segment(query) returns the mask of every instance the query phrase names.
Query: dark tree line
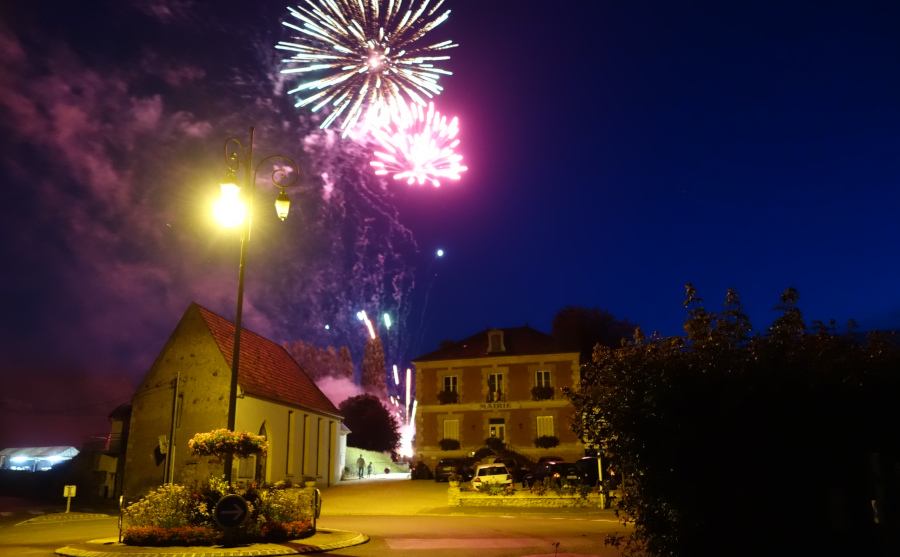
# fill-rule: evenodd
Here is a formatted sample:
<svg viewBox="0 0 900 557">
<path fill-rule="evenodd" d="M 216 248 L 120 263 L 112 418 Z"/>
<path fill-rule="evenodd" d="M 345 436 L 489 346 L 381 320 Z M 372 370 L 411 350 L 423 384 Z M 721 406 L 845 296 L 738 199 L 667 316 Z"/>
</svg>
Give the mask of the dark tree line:
<svg viewBox="0 0 900 557">
<path fill-rule="evenodd" d="M 348 398 L 340 404 L 339 410 L 344 419 L 344 424 L 351 430 L 347 442 L 349 446 L 376 451 L 395 451 L 399 443 L 400 438 L 399 425 L 395 417 L 389 413 L 380 400 L 369 393 Z"/>
<path fill-rule="evenodd" d="M 780 315 L 763 333 L 755 334 L 735 292 L 728 291 L 722 311 L 707 311 L 691 285 L 687 285 L 685 336 L 647 339 L 638 330 L 631 341 L 619 348 L 597 345 L 591 362 L 583 366 L 580 390 L 569 394 L 576 408 L 575 430 L 620 467 L 623 497 L 616 502 L 617 515 L 635 525 L 629 539 L 610 538 L 611 543 L 625 542 L 626 553 L 659 556 L 751 555 L 900 555 L 898 508 L 900 457 L 900 351 L 892 335 L 873 333 L 864 338 L 818 322 L 809 330 L 797 305 L 797 292 L 791 288 L 781 296 Z"/>
</svg>

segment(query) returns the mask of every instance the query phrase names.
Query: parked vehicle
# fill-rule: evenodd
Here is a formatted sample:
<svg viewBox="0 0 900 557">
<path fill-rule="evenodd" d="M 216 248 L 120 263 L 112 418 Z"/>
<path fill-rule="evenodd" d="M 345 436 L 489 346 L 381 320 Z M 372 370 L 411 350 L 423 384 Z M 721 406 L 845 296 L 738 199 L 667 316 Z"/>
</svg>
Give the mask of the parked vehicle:
<svg viewBox="0 0 900 557">
<path fill-rule="evenodd" d="M 479 491 L 484 483 L 502 484 L 512 486 L 512 476 L 504 464 L 494 463 L 496 464 L 485 464 L 477 466 L 474 476 L 470 482 L 474 490 Z"/>
<path fill-rule="evenodd" d="M 558 486 L 567 485 L 574 485 L 581 484 L 583 480 L 582 474 L 574 464 L 563 462 L 547 462 L 537 464 L 529 474 L 526 474 L 523 480 L 523 486 L 527 487 L 542 482 L 549 477 L 553 483 Z"/>
<path fill-rule="evenodd" d="M 434 478 L 436 482 L 445 481 L 449 481 L 450 477 L 455 475 L 459 477 L 461 481 L 468 481 L 473 477 L 474 473 L 470 460 L 463 458 L 444 458 L 439 461 L 434 472 Z"/>
<path fill-rule="evenodd" d="M 584 485 L 595 486 L 599 485 L 601 481 L 601 477 L 599 471 L 599 467 L 600 459 L 597 457 L 584 457 L 575 462 L 575 466 L 578 468 L 582 478 L 582 482 Z"/>
<path fill-rule="evenodd" d="M 504 457 L 498 457 L 494 458 L 493 462 L 503 464 L 506 466 L 512 476 L 514 484 L 515 483 L 521 482 L 529 472 L 531 468 L 525 461 L 511 456 Z"/>
</svg>

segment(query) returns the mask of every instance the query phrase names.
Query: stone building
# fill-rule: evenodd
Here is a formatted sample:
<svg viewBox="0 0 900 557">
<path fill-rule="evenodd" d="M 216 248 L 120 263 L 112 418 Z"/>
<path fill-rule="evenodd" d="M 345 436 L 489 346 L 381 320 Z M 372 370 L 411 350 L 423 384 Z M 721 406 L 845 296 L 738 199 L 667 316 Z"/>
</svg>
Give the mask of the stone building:
<svg viewBox="0 0 900 557">
<path fill-rule="evenodd" d="M 562 388 L 578 386 L 580 376 L 579 353 L 562 349 L 552 337 L 527 327 L 485 330 L 461 341 L 446 344 L 437 350 L 414 360 L 417 398 L 416 433 L 416 455 L 432 467 L 439 458 L 465 456 L 484 446 L 488 438 L 499 438 L 510 449 L 532 459 L 545 455 L 559 456 L 572 461 L 584 455 L 584 447 L 569 427 L 575 409 L 562 393 Z M 538 448 L 536 441 L 539 437 L 556 439 L 559 445 L 549 448 Z"/>
<path fill-rule="evenodd" d="M 205 481 L 209 474 L 222 475 L 224 471 L 221 459 L 191 456 L 186 442 L 195 434 L 226 427 L 229 397 L 234 330 L 232 322 L 196 304 L 190 304 L 133 397 L 124 468 L 124 495 L 129 501 L 168 481 L 181 484 Z M 339 481 L 343 466 L 341 445 L 346 439 L 339 412 L 282 346 L 246 329 L 242 329 L 235 430 L 263 434 L 269 442 L 268 455 L 234 460 L 232 478 L 241 482 L 315 479 L 320 485 L 331 485 Z"/>
</svg>

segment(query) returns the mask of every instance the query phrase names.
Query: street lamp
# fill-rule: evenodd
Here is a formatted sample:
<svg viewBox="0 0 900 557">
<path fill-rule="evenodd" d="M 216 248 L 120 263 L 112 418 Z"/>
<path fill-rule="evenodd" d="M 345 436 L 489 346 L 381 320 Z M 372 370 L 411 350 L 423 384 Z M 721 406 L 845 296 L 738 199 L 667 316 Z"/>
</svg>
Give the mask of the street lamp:
<svg viewBox="0 0 900 557">
<path fill-rule="evenodd" d="M 277 216 L 283 221 L 287 218 L 290 206 L 290 200 L 285 191 L 297 178 L 299 167 L 294 160 L 286 156 L 278 154 L 267 156 L 253 166 L 253 153 L 254 127 L 249 127 L 249 140 L 246 147 L 237 138 L 231 137 L 227 139 L 224 146 L 226 167 L 226 176 L 220 187 L 220 198 L 214 205 L 214 212 L 217 219 L 223 226 L 230 227 L 242 226 L 238 286 L 235 317 L 235 327 L 230 385 L 227 429 L 234 431 L 235 425 L 241 330 L 242 326 L 242 312 L 247 245 L 250 235 L 254 197 L 256 192 L 257 172 L 263 164 L 277 160 L 287 164 L 274 164 L 270 182 L 280 190 L 274 204 Z M 232 477 L 233 455 L 227 454 L 225 458 L 225 480 L 230 484 Z M 249 192 L 246 196 L 246 202 L 242 199 L 240 181 L 237 175 L 243 170 L 243 185 Z"/>
</svg>

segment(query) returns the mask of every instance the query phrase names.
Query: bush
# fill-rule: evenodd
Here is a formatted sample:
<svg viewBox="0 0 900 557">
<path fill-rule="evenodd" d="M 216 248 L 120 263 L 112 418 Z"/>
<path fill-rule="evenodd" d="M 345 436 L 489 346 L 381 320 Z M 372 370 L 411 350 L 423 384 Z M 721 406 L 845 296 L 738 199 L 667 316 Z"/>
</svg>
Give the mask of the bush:
<svg viewBox="0 0 900 557">
<path fill-rule="evenodd" d="M 179 528 L 191 525 L 191 517 L 192 511 L 195 507 L 191 492 L 185 486 L 175 485 L 164 485 L 150 492 L 142 499 L 124 509 L 123 516 L 126 525 L 137 527 Z"/>
<path fill-rule="evenodd" d="M 459 396 L 458 391 L 449 391 L 443 390 L 438 392 L 437 396 L 440 404 L 454 404 L 458 402 Z"/>
<path fill-rule="evenodd" d="M 539 436 L 534 441 L 534 445 L 539 448 L 550 448 L 555 447 L 559 445 L 559 441 L 558 437 L 554 436 Z"/>
<path fill-rule="evenodd" d="M 479 492 L 491 496 L 508 495 L 514 493 L 512 486 L 499 482 L 484 482 L 480 484 Z"/>
<path fill-rule="evenodd" d="M 554 388 L 551 386 L 534 386 L 531 390 L 532 399 L 536 401 L 552 399 L 554 394 Z"/>
<path fill-rule="evenodd" d="M 459 440 L 455 439 L 442 439 L 438 442 L 442 450 L 447 451 L 452 450 L 456 450 L 460 448 L 460 444 Z"/>
</svg>

